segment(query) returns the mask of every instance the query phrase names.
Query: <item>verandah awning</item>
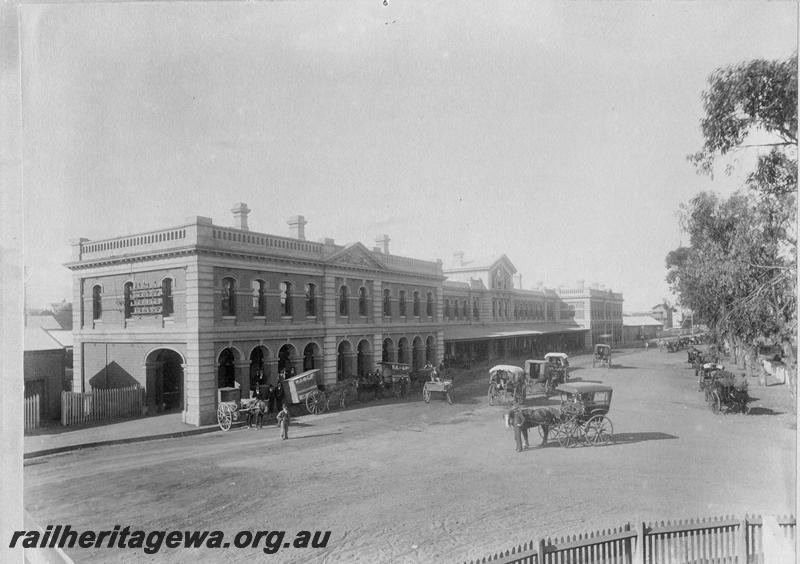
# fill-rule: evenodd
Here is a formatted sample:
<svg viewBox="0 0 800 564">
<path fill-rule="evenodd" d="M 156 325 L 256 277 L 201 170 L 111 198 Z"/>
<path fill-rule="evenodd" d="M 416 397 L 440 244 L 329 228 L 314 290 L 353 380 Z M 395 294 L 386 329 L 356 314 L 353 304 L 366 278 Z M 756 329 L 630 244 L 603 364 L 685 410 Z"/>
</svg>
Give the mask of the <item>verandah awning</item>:
<svg viewBox="0 0 800 564">
<path fill-rule="evenodd" d="M 492 324 L 449 326 L 444 328 L 444 341 L 462 341 L 534 336 L 564 333 L 586 332 L 590 329 L 572 325 L 565 325 L 554 323 L 539 323 L 537 324 L 508 324 L 502 325 Z"/>
</svg>

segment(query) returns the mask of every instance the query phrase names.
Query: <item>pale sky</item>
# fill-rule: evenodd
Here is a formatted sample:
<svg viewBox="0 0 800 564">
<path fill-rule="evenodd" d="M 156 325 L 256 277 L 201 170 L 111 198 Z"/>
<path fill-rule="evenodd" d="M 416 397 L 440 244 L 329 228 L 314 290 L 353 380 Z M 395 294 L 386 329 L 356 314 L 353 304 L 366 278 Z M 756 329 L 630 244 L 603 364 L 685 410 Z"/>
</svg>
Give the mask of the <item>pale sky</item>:
<svg viewBox="0 0 800 564">
<path fill-rule="evenodd" d="M 232 225 L 231 205 L 244 200 L 251 209 L 251 230 L 289 236 L 288 217 L 305 215 L 307 239 L 334 238 L 338 244 L 360 241 L 372 249 L 377 234 L 388 233 L 392 253 L 448 263 L 458 249 L 468 258 L 506 254 L 523 276 L 523 285 L 571 286 L 580 278 L 623 292 L 625 313 L 646 309 L 668 296 L 664 256 L 681 243 L 677 207 L 702 189 L 730 194 L 743 176 L 700 177 L 685 157 L 700 148 L 701 91 L 714 68 L 755 58 L 787 58 L 798 48 L 796 2 L 503 2 L 374 0 L 354 2 L 178 2 L 33 4 L 20 7 L 23 126 L 23 174 L 28 302 L 35 306 L 71 298 L 70 238 L 98 239 L 179 225 L 191 216 L 209 216 L 220 225 Z M 735 158 L 746 163 L 754 155 L 741 152 Z"/>
</svg>

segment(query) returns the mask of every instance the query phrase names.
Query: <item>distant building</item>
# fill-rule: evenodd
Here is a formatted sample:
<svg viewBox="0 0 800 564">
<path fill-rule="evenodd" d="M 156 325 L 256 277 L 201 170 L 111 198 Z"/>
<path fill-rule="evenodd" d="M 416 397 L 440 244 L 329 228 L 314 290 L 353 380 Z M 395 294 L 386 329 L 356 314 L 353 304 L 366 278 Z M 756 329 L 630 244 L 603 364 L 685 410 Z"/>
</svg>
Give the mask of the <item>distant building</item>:
<svg viewBox="0 0 800 564">
<path fill-rule="evenodd" d="M 575 323 L 589 330 L 586 336 L 586 345 L 588 349 L 596 343 L 607 343 L 613 346 L 623 342 L 623 293 L 614 292 L 597 283 L 587 286 L 583 280 L 579 280 L 574 288 L 559 288 L 556 292 L 562 304 L 561 318 L 569 317 L 574 319 Z"/>
<path fill-rule="evenodd" d="M 61 392 L 64 388 L 64 383 L 66 374 L 67 348 L 46 330 L 40 327 L 29 327 L 25 327 L 24 336 L 23 355 L 24 392 L 25 398 L 38 397 L 39 411 L 42 420 L 60 418 Z"/>
<path fill-rule="evenodd" d="M 673 313 L 674 309 L 666 304 L 657 304 L 651 309 L 650 316 L 662 323 L 664 329 L 671 329 L 673 326 Z"/>
<path fill-rule="evenodd" d="M 660 337 L 663 330 L 663 326 L 662 322 L 650 316 L 632 315 L 625 315 L 623 318 L 623 341 L 626 343 L 640 342 L 644 339 L 652 339 Z"/>
</svg>

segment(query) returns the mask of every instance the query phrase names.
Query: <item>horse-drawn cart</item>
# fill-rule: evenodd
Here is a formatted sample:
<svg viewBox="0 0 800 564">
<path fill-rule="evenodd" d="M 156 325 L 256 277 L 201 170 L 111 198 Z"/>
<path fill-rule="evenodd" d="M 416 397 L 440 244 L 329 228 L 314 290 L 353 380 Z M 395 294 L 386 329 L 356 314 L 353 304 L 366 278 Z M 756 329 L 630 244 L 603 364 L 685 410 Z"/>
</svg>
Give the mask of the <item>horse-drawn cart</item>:
<svg viewBox="0 0 800 564">
<path fill-rule="evenodd" d="M 227 432 L 232 426 L 233 422 L 240 421 L 247 417 L 248 423 L 255 417 L 263 417 L 267 410 L 267 406 L 266 402 L 258 398 L 241 398 L 241 388 L 235 387 L 218 388 L 218 397 L 217 418 L 220 429 Z"/>
<path fill-rule="evenodd" d="M 611 367 L 611 346 L 607 344 L 599 343 L 594 345 L 594 354 L 592 362 L 593 367 L 599 366 L 609 368 Z"/>
<path fill-rule="evenodd" d="M 489 404 L 493 406 L 498 402 L 505 402 L 509 396 L 515 404 L 521 403 L 525 400 L 526 386 L 525 371 L 521 367 L 510 365 L 496 365 L 489 370 L 489 385 L 487 393 Z"/>
<path fill-rule="evenodd" d="M 389 386 L 396 397 L 405 397 L 409 392 L 411 385 L 411 368 L 409 364 L 394 362 L 381 362 L 379 364 L 385 383 Z"/>
<path fill-rule="evenodd" d="M 320 369 L 313 369 L 284 380 L 281 383 L 283 390 L 286 404 L 305 404 L 308 413 L 313 414 L 318 414 L 322 413 L 328 409 L 328 397 L 323 387 L 319 384 L 320 374 Z"/>
<path fill-rule="evenodd" d="M 567 384 L 561 384 L 557 389 L 561 394 L 561 421 L 554 427 L 555 437 L 561 446 L 569 447 L 584 443 L 594 446 L 610 444 L 613 440 L 613 424 L 607 416 L 609 411 L 613 389 L 608 385 L 586 382 L 574 382 Z"/>
</svg>

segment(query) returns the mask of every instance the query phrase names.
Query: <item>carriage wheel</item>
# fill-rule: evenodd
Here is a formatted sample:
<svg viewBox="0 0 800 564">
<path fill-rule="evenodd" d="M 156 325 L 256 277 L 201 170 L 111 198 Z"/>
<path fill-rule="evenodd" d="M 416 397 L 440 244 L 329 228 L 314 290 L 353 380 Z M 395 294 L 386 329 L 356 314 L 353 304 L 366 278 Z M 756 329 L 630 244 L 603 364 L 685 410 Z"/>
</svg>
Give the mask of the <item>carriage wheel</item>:
<svg viewBox="0 0 800 564">
<path fill-rule="evenodd" d="M 232 413 L 230 406 L 224 403 L 220 403 L 218 406 L 217 413 L 218 422 L 220 427 L 223 431 L 228 431 L 231 427 L 233 418 Z"/>
<path fill-rule="evenodd" d="M 721 400 L 719 394 L 716 389 L 710 392 L 710 398 L 709 402 L 711 410 L 715 413 L 719 413 L 721 409 Z"/>
<path fill-rule="evenodd" d="M 311 414 L 318 414 L 322 413 L 325 409 L 326 397 L 323 393 L 317 390 L 309 394 L 306 399 L 306 405 L 307 411 Z"/>
<path fill-rule="evenodd" d="M 424 386 L 422 391 L 423 399 L 426 403 L 429 403 L 431 398 L 431 393 L 428 388 L 427 386 Z"/>
<path fill-rule="evenodd" d="M 578 423 L 574 421 L 571 421 L 558 426 L 557 439 L 561 446 L 568 448 L 576 446 L 579 443 L 585 441 L 585 434 L 582 426 Z"/>
<path fill-rule="evenodd" d="M 490 385 L 487 394 L 490 407 L 491 406 L 495 405 L 495 403 L 498 398 L 498 393 L 494 385 Z"/>
<path fill-rule="evenodd" d="M 596 415 L 589 419 L 585 426 L 585 431 L 588 442 L 593 446 L 604 445 L 610 444 L 613 440 L 613 425 L 609 418 L 602 415 Z"/>
</svg>

